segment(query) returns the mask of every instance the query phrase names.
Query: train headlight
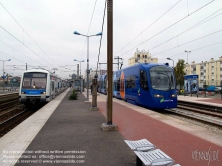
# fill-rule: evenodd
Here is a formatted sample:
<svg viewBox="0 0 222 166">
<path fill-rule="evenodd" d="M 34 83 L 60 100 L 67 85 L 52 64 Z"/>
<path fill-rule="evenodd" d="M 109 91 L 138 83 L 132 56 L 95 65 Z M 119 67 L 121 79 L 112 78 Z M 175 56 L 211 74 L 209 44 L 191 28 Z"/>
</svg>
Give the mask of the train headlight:
<svg viewBox="0 0 222 166">
<path fill-rule="evenodd" d="M 154 94 L 154 97 L 159 98 L 163 98 L 165 96 L 158 94 Z"/>
<path fill-rule="evenodd" d="M 177 97 L 177 94 L 172 94 L 171 96 L 172 98 Z"/>
<path fill-rule="evenodd" d="M 41 92 L 41 94 L 46 94 L 46 92 Z"/>
<path fill-rule="evenodd" d="M 21 94 L 25 94 L 27 92 L 21 92 Z"/>
</svg>

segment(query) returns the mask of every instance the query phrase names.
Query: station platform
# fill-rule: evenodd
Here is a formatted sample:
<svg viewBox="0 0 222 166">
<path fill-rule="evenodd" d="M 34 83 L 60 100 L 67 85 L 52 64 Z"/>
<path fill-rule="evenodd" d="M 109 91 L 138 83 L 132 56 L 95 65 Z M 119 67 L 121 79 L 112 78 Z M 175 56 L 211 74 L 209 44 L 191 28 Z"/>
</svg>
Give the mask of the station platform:
<svg viewBox="0 0 222 166">
<path fill-rule="evenodd" d="M 185 96 L 181 95 L 179 96 L 178 97 L 178 101 L 185 101 L 197 103 L 208 105 L 217 106 L 222 107 L 222 99 L 216 98 L 210 98 L 209 96 L 205 98 L 206 97 L 200 96 L 197 97 L 196 95 L 190 96 Z"/>
<path fill-rule="evenodd" d="M 136 166 L 136 157 L 134 153 L 125 143 L 123 139 L 132 140 L 147 139 L 168 155 L 175 160 L 175 164 L 179 164 L 183 166 L 205 166 L 203 165 L 221 166 L 222 153 L 222 134 L 217 134 L 205 128 L 193 125 L 183 121 L 148 110 L 148 109 L 136 106 L 117 99 L 113 99 L 113 123 L 118 126 L 118 131 L 109 131 L 105 132 L 101 130 L 101 125 L 106 122 L 106 96 L 101 94 L 97 95 L 99 111 L 90 111 L 91 103 L 85 103 L 86 99 L 86 91 L 79 95 L 78 100 L 67 100 L 72 91 L 68 89 L 38 111 L 11 131 L 1 138 L 0 145 L 0 165 L 14 165 L 18 166 L 23 165 L 72 165 L 109 166 Z M 183 98 L 179 96 L 178 99 L 181 100 L 190 99 L 187 96 Z M 12 162 L 14 156 L 14 162 L 19 161 L 16 164 Z"/>
<path fill-rule="evenodd" d="M 17 90 L 10 91 L 6 90 L 2 91 L 4 90 L 0 90 L 0 95 L 2 95 L 14 93 L 19 93 L 19 92 L 18 88 Z"/>
</svg>

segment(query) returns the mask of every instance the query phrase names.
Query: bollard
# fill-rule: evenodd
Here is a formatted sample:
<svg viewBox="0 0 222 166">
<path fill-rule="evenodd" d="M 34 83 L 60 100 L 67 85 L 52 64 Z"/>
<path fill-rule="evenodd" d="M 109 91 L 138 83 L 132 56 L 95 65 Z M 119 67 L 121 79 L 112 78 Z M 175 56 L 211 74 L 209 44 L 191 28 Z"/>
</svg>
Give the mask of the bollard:
<svg viewBox="0 0 222 166">
<path fill-rule="evenodd" d="M 90 110 L 97 111 L 98 110 L 97 103 L 97 79 L 94 78 L 92 81 L 93 86 L 92 95 L 92 108 L 91 106 Z"/>
</svg>

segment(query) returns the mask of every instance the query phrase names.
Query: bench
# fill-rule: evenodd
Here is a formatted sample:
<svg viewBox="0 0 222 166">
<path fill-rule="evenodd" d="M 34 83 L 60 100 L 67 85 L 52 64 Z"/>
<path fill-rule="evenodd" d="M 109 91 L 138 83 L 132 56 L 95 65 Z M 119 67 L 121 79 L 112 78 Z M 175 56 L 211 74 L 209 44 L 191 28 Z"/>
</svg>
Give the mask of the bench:
<svg viewBox="0 0 222 166">
<path fill-rule="evenodd" d="M 179 164 L 173 165 L 174 161 L 174 160 L 167 155 L 162 151 L 160 149 L 156 149 L 155 150 L 156 146 L 152 144 L 152 143 L 145 139 L 141 139 L 141 140 L 132 141 L 126 140 L 124 140 L 129 147 L 133 150 L 136 155 L 136 165 L 138 166 L 142 166 L 143 164 L 146 166 L 173 166 L 180 166 Z"/>
<path fill-rule="evenodd" d="M 154 149 L 156 150 L 146 151 L 148 152 L 134 151 L 135 155 L 136 153 L 137 159 L 136 161 L 137 165 L 138 166 L 142 166 L 142 162 L 145 166 L 154 166 L 152 165 L 159 166 L 172 166 L 174 162 L 175 161 L 159 149 Z"/>
<path fill-rule="evenodd" d="M 134 141 L 124 140 L 129 147 L 134 151 L 147 151 L 152 150 L 156 148 L 155 145 L 152 144 L 152 143 L 145 139 L 141 139 L 141 140 Z"/>
</svg>

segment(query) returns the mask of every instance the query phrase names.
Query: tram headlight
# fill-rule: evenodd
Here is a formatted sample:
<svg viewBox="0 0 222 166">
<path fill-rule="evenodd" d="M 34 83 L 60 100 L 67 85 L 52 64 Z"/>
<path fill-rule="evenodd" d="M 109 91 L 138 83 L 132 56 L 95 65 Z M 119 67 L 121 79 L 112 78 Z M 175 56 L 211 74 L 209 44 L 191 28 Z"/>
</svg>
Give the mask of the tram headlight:
<svg viewBox="0 0 222 166">
<path fill-rule="evenodd" d="M 158 94 L 154 94 L 154 97 L 159 98 L 163 98 L 165 96 Z"/>
<path fill-rule="evenodd" d="M 177 97 L 177 94 L 172 94 L 171 96 L 172 98 Z"/>
<path fill-rule="evenodd" d="M 27 92 L 21 92 L 21 94 L 25 94 Z"/>
<path fill-rule="evenodd" d="M 41 94 L 46 94 L 46 92 L 41 92 Z"/>
</svg>

